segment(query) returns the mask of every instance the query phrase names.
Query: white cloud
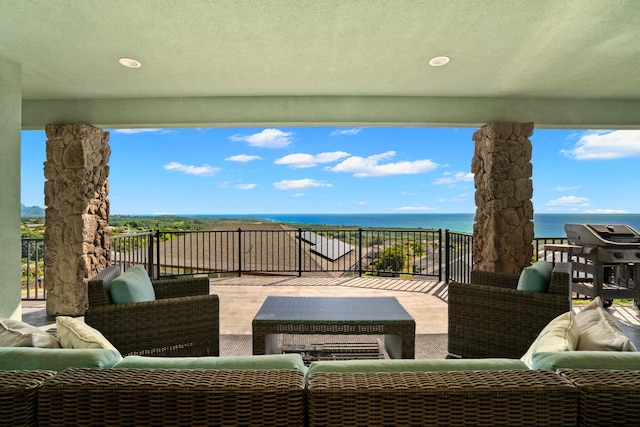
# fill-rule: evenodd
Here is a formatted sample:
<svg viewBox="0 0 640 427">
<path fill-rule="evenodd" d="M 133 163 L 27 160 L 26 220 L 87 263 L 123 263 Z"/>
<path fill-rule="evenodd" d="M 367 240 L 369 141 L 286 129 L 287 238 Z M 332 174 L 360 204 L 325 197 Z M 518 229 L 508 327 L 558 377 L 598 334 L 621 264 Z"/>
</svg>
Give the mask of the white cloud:
<svg viewBox="0 0 640 427">
<path fill-rule="evenodd" d="M 357 204 L 360 205 L 367 205 L 370 203 L 366 201 L 361 201 Z"/>
<path fill-rule="evenodd" d="M 404 206 L 402 207 L 394 208 L 393 210 L 397 211 L 410 212 L 433 211 L 437 209 L 423 206 Z"/>
<path fill-rule="evenodd" d="M 587 214 L 625 214 L 630 212 L 628 210 L 608 209 L 594 209 L 592 210 L 585 210 L 584 213 Z"/>
<path fill-rule="evenodd" d="M 229 161 L 246 163 L 249 162 L 256 160 L 260 160 L 262 158 L 260 157 L 261 156 L 240 154 L 240 155 L 231 156 L 226 158 L 225 160 Z"/>
<path fill-rule="evenodd" d="M 284 132 L 278 129 L 271 128 L 269 129 L 265 129 L 261 132 L 249 135 L 239 135 L 241 134 L 232 135 L 229 139 L 236 142 L 246 142 L 255 147 L 272 148 L 284 148 L 292 143 L 291 136 L 295 133 L 291 132 Z"/>
<path fill-rule="evenodd" d="M 284 180 L 277 182 L 273 183 L 274 187 L 279 190 L 297 190 L 306 188 L 317 187 L 331 187 L 332 185 L 325 182 L 307 178 L 308 179 L 290 180 Z"/>
<path fill-rule="evenodd" d="M 474 180 L 474 174 L 470 172 L 458 172 L 454 174 L 449 172 L 445 172 L 442 177 L 434 180 L 433 183 L 436 185 L 449 184 L 453 184 L 459 182 L 470 182 Z"/>
<path fill-rule="evenodd" d="M 561 150 L 561 153 L 568 157 L 580 160 L 613 159 L 640 156 L 640 130 L 615 130 L 617 131 L 597 132 L 592 132 L 582 135 L 573 148 L 569 150 Z"/>
<path fill-rule="evenodd" d="M 589 199 L 585 197 L 567 196 L 562 196 L 562 197 L 548 201 L 547 205 L 552 206 L 573 206 L 577 205 L 584 206 L 588 206 Z"/>
<path fill-rule="evenodd" d="M 293 168 L 307 168 L 314 167 L 321 163 L 327 163 L 334 162 L 342 158 L 349 156 L 349 153 L 339 151 L 334 152 L 326 152 L 315 155 L 300 153 L 289 154 L 274 161 L 275 164 L 283 165 L 287 165 Z"/>
<path fill-rule="evenodd" d="M 330 133 L 330 136 L 354 135 L 360 133 L 362 130 L 362 128 L 351 128 L 349 129 L 342 129 L 336 130 Z"/>
<path fill-rule="evenodd" d="M 303 197 L 306 195 L 303 193 L 296 193 L 291 196 L 293 197 Z"/>
<path fill-rule="evenodd" d="M 201 166 L 186 165 L 176 162 L 170 162 L 163 166 L 165 170 L 179 172 L 192 175 L 206 176 L 210 176 L 214 175 L 220 171 L 220 168 L 215 167 L 205 164 Z"/>
<path fill-rule="evenodd" d="M 395 163 L 379 164 L 380 161 L 393 157 L 396 153 L 393 151 L 388 151 L 383 153 L 366 157 L 353 156 L 346 159 L 337 165 L 327 170 L 335 172 L 353 173 L 353 177 L 374 177 L 396 175 L 416 174 L 428 172 L 437 168 L 438 164 L 428 159 L 422 160 L 397 162 Z"/>
<path fill-rule="evenodd" d="M 139 128 L 135 129 L 115 129 L 111 131 L 115 133 L 133 134 L 142 133 L 163 132 L 168 132 L 168 130 L 167 129 L 159 128 Z"/>
<path fill-rule="evenodd" d="M 235 187 L 241 190 L 251 190 L 256 188 L 257 184 L 253 183 L 249 184 L 237 184 Z"/>
</svg>

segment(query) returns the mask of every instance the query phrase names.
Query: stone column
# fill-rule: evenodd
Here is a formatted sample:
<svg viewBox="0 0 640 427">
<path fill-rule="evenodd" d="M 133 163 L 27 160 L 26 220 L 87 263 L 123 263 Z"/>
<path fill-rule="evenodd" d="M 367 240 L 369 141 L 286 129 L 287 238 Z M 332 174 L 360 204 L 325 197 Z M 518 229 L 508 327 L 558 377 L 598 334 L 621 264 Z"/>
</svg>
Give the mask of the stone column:
<svg viewBox="0 0 640 427">
<path fill-rule="evenodd" d="M 88 279 L 107 266 L 110 260 L 110 241 L 108 183 L 110 148 L 108 143 L 109 133 L 87 124 L 48 124 L 45 129 L 47 137 L 44 171 L 46 180 L 44 189 L 46 210 L 45 249 L 44 257 L 45 269 L 45 284 L 47 292 L 47 313 L 51 315 L 66 315 L 77 316 L 84 315 L 87 307 L 87 285 Z"/>
<path fill-rule="evenodd" d="M 519 274 L 523 268 L 532 262 L 534 230 L 533 223 L 533 206 L 531 200 L 533 192 L 531 155 L 532 147 L 529 138 L 533 133 L 533 123 L 513 123 L 497 122 L 487 124 L 474 133 L 475 149 L 471 169 L 475 176 L 475 194 L 476 212 L 473 233 L 473 269 L 478 270 Z"/>
</svg>

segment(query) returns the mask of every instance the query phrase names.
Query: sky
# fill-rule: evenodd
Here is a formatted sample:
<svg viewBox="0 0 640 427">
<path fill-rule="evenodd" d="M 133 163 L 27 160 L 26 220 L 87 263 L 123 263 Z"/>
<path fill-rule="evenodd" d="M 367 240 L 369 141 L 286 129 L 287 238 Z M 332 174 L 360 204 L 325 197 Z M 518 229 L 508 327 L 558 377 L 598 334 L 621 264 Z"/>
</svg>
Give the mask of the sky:
<svg viewBox="0 0 640 427">
<path fill-rule="evenodd" d="M 109 130 L 111 150 L 109 188 L 112 215 L 188 214 L 233 215 L 300 213 L 474 213 L 474 181 L 470 170 L 474 146 L 472 139 L 475 128 L 396 128 L 267 127 L 261 128 L 142 129 L 130 130 Z M 535 213 L 640 213 L 640 130 L 587 131 L 535 129 L 532 136 L 533 200 Z M 46 137 L 44 131 L 22 131 L 21 200 L 23 205 L 45 207 L 43 188 Z"/>
</svg>

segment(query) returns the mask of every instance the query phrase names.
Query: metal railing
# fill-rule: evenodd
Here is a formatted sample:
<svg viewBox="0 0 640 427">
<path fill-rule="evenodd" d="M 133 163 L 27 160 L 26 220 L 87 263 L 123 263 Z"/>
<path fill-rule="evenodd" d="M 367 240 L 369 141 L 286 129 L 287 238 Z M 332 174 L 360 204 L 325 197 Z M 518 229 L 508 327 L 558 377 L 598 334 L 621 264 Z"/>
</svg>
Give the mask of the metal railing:
<svg viewBox="0 0 640 427">
<path fill-rule="evenodd" d="M 471 271 L 473 263 L 472 255 L 473 239 L 473 234 L 469 233 L 465 233 L 451 232 L 446 229 L 445 238 L 445 250 L 446 282 L 454 281 L 464 283 L 470 282 Z"/>
<path fill-rule="evenodd" d="M 35 300 L 42 300 L 46 299 L 46 293 L 44 285 L 44 238 L 23 238 L 21 242 L 21 295 L 22 299 Z"/>
<path fill-rule="evenodd" d="M 283 274 L 326 273 L 367 275 L 420 276 L 434 276 L 442 280 L 441 256 L 442 230 L 375 230 L 369 229 L 263 230 L 238 229 L 222 231 L 192 231 L 170 232 L 157 231 L 155 235 L 155 273 L 157 277 L 196 273 L 241 274 Z"/>
<path fill-rule="evenodd" d="M 154 237 L 155 233 L 151 232 L 144 233 L 122 234 L 111 238 L 111 262 L 114 264 L 121 264 L 125 270 L 128 265 L 139 264 L 145 265 L 148 272 L 153 271 L 154 261 Z"/>
<path fill-rule="evenodd" d="M 235 230 L 215 231 L 160 231 L 114 236 L 111 240 L 111 262 L 123 265 L 144 264 L 155 278 L 201 273 L 210 275 L 279 274 L 295 275 L 327 273 L 338 276 L 349 275 L 359 276 L 432 277 L 440 281 L 469 282 L 473 263 L 473 234 L 446 230 L 400 229 L 375 229 L 253 230 L 240 228 Z M 46 298 L 44 283 L 44 239 L 23 239 L 22 240 L 22 299 L 41 300 Z M 534 260 L 543 259 L 556 262 L 569 260 L 565 252 L 546 250 L 544 245 L 566 243 L 566 238 L 535 238 L 534 243 Z"/>
</svg>

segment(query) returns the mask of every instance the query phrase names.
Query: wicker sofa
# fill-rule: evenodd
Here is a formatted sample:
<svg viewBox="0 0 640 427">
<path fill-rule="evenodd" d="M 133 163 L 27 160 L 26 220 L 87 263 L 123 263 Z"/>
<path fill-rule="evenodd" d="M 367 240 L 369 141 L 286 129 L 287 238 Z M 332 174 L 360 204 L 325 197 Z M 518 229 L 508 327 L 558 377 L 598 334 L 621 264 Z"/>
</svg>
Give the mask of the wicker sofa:
<svg viewBox="0 0 640 427">
<path fill-rule="evenodd" d="M 207 277 L 192 277 L 157 280 L 152 282 L 157 300 L 124 304 L 114 304 L 109 289 L 111 282 L 121 274 L 121 266 L 113 265 L 102 270 L 88 282 L 88 293 L 89 305 L 85 315 L 85 322 L 102 333 L 118 350 L 122 355 L 139 354 L 154 356 L 206 356 L 219 354 L 219 300 L 217 295 L 210 295 L 209 281 Z"/>
<path fill-rule="evenodd" d="M 82 425 L 86 426 L 175 425 L 204 426 L 322 426 L 331 425 L 456 426 L 461 425 L 562 426 L 633 425 L 640 415 L 640 371 L 592 370 L 562 370 L 557 373 L 545 370 L 493 370 L 406 372 L 318 372 L 307 375 L 295 369 L 253 370 L 167 369 L 71 369 L 58 373 L 47 371 L 0 371 L 0 419 L 3 425 L 46 426 Z"/>
<path fill-rule="evenodd" d="M 543 328 L 555 317 L 571 309 L 571 263 L 556 263 L 551 274 L 548 293 L 541 293 L 517 290 L 519 275 L 480 271 L 476 270 L 471 272 L 471 283 L 449 283 L 448 290 L 448 352 L 454 356 L 466 358 L 483 358 L 492 357 L 519 358 L 524 354 Z"/>
</svg>

